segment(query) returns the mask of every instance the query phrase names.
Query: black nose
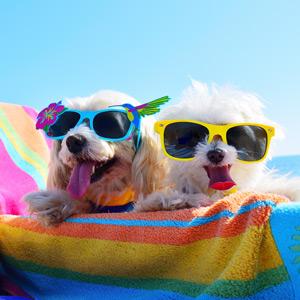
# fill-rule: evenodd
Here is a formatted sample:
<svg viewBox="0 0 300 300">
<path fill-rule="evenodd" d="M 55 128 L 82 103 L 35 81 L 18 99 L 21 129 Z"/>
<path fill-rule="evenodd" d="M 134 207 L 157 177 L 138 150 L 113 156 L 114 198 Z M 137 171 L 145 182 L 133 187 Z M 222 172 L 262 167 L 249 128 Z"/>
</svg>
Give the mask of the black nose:
<svg viewBox="0 0 300 300">
<path fill-rule="evenodd" d="M 86 143 L 86 139 L 83 136 L 79 135 L 71 135 L 73 136 L 69 136 L 66 141 L 66 144 L 70 152 L 74 154 L 80 153 L 83 149 Z"/>
<path fill-rule="evenodd" d="M 207 152 L 207 157 L 209 161 L 215 164 L 217 164 L 223 160 L 225 156 L 225 152 L 221 149 L 217 148 L 218 149 L 211 150 Z"/>
</svg>

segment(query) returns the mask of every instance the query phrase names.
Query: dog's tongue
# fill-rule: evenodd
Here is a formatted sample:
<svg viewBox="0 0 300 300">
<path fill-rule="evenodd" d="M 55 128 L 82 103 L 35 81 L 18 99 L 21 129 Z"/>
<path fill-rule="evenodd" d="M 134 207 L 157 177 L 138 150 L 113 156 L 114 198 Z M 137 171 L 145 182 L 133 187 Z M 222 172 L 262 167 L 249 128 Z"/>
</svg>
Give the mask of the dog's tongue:
<svg viewBox="0 0 300 300">
<path fill-rule="evenodd" d="M 78 162 L 73 169 L 67 189 L 71 196 L 75 198 L 79 198 L 84 195 L 90 184 L 90 181 L 93 170 L 94 163 L 92 162 Z"/>
<path fill-rule="evenodd" d="M 227 190 L 231 188 L 236 185 L 236 184 L 231 177 L 229 173 L 230 169 L 230 168 L 229 164 L 225 166 L 206 166 L 205 169 L 210 180 L 209 185 L 210 188 L 217 190 Z"/>
</svg>

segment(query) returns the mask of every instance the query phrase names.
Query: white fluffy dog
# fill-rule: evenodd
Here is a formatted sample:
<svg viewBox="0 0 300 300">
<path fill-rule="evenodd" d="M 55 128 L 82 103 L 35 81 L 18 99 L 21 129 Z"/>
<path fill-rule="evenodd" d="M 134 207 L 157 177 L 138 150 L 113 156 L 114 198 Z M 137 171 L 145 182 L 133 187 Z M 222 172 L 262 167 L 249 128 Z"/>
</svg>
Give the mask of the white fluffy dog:
<svg viewBox="0 0 300 300">
<path fill-rule="evenodd" d="M 223 142 L 220 138 L 216 137 L 211 143 L 201 142 L 196 146 L 193 160 L 184 162 L 168 159 L 171 165 L 169 177 L 169 183 L 174 185 L 175 189 L 169 189 L 164 192 L 155 192 L 137 204 L 136 209 L 140 211 L 161 210 L 170 210 L 188 207 L 206 206 L 223 197 L 223 193 L 217 192 L 211 195 L 209 187 L 212 178 L 208 171 L 217 166 L 229 173 L 220 175 L 234 181 L 238 187 L 239 191 L 268 192 L 285 195 L 291 200 L 300 202 L 300 178 L 289 178 L 285 176 L 279 176 L 273 171 L 267 170 L 265 162 L 246 164 L 237 159 L 237 150 Z M 193 80 L 192 86 L 183 93 L 183 99 L 177 105 L 173 105 L 164 109 L 159 118 L 168 120 L 179 119 L 194 120 L 211 124 L 225 124 L 251 122 L 275 126 L 272 122 L 265 117 L 262 111 L 263 106 L 257 96 L 234 88 L 213 86 L 211 89 L 205 84 Z"/>
<path fill-rule="evenodd" d="M 128 189 L 132 190 L 135 198 L 147 195 L 160 188 L 165 174 L 165 166 L 157 136 L 153 132 L 153 119 L 148 117 L 142 119 L 141 132 L 141 145 L 136 152 L 133 139 L 120 142 L 107 142 L 97 136 L 86 123 L 72 129 L 67 134 L 61 141 L 54 141 L 51 153 L 47 186 L 47 190 L 28 194 L 25 199 L 29 206 L 30 212 L 36 216 L 40 222 L 46 225 L 54 225 L 61 222 L 68 217 L 76 213 L 90 212 L 100 206 L 104 206 L 111 196 L 122 196 Z M 67 107 L 73 109 L 89 111 L 104 109 L 110 106 L 128 103 L 135 105 L 139 104 L 136 100 L 122 93 L 110 91 L 102 91 L 89 97 L 68 100 Z M 85 163 L 93 163 L 93 172 L 87 184 L 80 178 L 75 183 L 75 189 L 83 185 L 84 193 L 82 197 L 74 199 L 66 190 L 73 179 L 76 166 Z"/>
</svg>

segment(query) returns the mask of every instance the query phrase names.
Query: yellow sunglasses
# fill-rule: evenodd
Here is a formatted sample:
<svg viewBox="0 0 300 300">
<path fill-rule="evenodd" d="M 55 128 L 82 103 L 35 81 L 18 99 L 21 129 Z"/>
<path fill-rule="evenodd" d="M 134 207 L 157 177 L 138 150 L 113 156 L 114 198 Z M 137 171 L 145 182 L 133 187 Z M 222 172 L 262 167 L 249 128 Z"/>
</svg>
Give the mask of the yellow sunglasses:
<svg viewBox="0 0 300 300">
<path fill-rule="evenodd" d="M 275 128 L 267 125 L 254 123 L 238 123 L 222 125 L 217 125 L 191 120 L 164 120 L 155 122 L 155 130 L 160 136 L 163 151 L 166 156 L 172 159 L 180 161 L 189 161 L 194 159 L 195 151 L 196 146 L 200 143 L 209 144 L 217 137 L 227 144 L 234 147 L 237 151 L 238 159 L 243 162 L 247 163 L 260 162 L 265 158 L 268 152 L 271 138 L 275 135 Z"/>
</svg>

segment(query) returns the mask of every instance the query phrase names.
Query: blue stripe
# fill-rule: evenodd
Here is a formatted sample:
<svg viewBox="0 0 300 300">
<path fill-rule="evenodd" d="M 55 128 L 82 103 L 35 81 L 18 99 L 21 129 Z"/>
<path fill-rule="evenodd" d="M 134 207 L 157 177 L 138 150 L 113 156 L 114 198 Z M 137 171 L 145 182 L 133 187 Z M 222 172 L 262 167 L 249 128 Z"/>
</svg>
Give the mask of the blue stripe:
<svg viewBox="0 0 300 300">
<path fill-rule="evenodd" d="M 165 299 L 182 300 L 190 300 L 195 298 L 173 292 L 161 290 L 149 290 L 129 288 L 97 284 L 87 283 L 81 281 L 77 281 L 55 278 L 30 272 L 25 272 L 18 270 L 13 270 L 14 279 L 19 286 L 21 287 L 36 300 L 47 300 L 84 299 L 94 299 L 111 300 L 115 299 L 130 300 L 134 299 L 143 300 L 161 300 Z"/>
<path fill-rule="evenodd" d="M 259 201 L 243 206 L 235 213 L 228 210 L 224 210 L 219 213 L 209 217 L 197 217 L 190 221 L 166 220 L 127 220 L 117 219 L 95 218 L 70 218 L 65 221 L 69 223 L 92 224 L 107 225 L 128 226 L 132 226 L 163 227 L 170 227 L 183 228 L 200 226 L 215 221 L 217 221 L 223 218 L 232 218 L 250 211 L 257 208 L 262 207 L 269 207 L 273 208 L 277 205 L 273 201 L 269 200 L 265 200 L 263 201 Z"/>
<path fill-rule="evenodd" d="M 9 155 L 15 164 L 23 171 L 33 178 L 36 183 L 40 189 L 41 189 L 45 188 L 46 184 L 43 178 L 39 172 L 30 164 L 23 159 L 10 142 L 4 132 L 2 128 L 0 128 L 0 138 L 2 141 Z"/>
</svg>

